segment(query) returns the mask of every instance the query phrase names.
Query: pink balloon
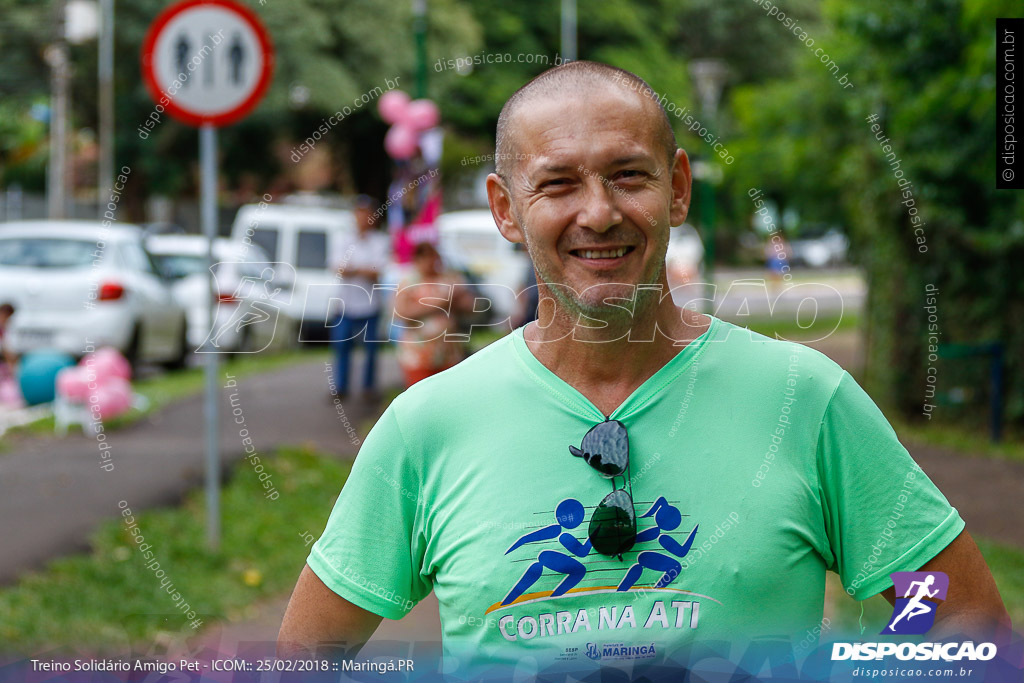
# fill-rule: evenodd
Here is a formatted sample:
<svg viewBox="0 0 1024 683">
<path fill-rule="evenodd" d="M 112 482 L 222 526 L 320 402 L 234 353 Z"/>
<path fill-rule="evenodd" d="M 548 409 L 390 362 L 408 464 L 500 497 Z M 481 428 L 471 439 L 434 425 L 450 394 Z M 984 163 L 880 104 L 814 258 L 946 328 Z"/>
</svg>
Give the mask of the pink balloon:
<svg viewBox="0 0 1024 683">
<path fill-rule="evenodd" d="M 130 409 L 132 401 L 132 391 L 130 383 L 126 379 L 118 378 L 110 378 L 96 389 L 94 398 L 101 420 L 107 420 L 126 412 Z"/>
<path fill-rule="evenodd" d="M 88 394 L 89 372 L 83 365 L 63 368 L 59 371 L 56 378 L 56 389 L 58 394 L 67 399 L 78 402 L 84 402 Z"/>
<path fill-rule="evenodd" d="M 378 111 L 384 121 L 390 124 L 395 124 L 402 120 L 410 104 L 410 96 L 401 90 L 390 90 L 381 96 L 378 102 Z"/>
<path fill-rule="evenodd" d="M 127 380 L 131 380 L 131 366 L 125 357 L 116 349 L 112 347 L 104 347 L 85 357 L 81 365 L 91 369 L 101 381 L 109 377 L 119 377 Z"/>
<path fill-rule="evenodd" d="M 428 99 L 419 99 L 409 103 L 403 117 L 401 118 L 400 123 L 409 127 L 416 131 L 423 131 L 437 126 L 440 121 L 440 111 L 436 104 L 432 101 Z"/>
<path fill-rule="evenodd" d="M 401 124 L 395 124 L 390 128 L 385 137 L 384 144 L 385 150 L 393 159 L 402 160 L 407 160 L 414 156 L 418 147 L 418 136 L 416 132 L 410 128 Z"/>
</svg>

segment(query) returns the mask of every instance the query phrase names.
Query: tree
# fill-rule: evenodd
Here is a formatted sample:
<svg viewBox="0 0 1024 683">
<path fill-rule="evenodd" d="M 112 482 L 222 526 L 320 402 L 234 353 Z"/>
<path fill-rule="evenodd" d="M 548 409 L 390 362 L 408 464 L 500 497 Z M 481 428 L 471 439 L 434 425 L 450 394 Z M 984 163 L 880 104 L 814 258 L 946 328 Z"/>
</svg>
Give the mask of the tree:
<svg viewBox="0 0 1024 683">
<path fill-rule="evenodd" d="M 737 116 L 747 128 L 741 171 L 752 183 L 756 167 L 770 168 L 761 181 L 788 202 L 844 219 L 867 273 L 869 292 L 866 314 L 867 366 L 864 380 L 877 400 L 910 416 L 921 414 L 929 359 L 929 314 L 924 310 L 926 285 L 939 290 L 938 323 L 942 343 L 976 343 L 999 339 L 1008 350 L 1024 348 L 1024 280 L 1012 274 L 1024 255 L 1024 202 L 1019 193 L 995 190 L 995 59 L 994 18 L 1018 13 L 1014 3 L 994 0 L 965 4 L 952 0 L 931 0 L 923 5 L 869 0 L 852 5 L 832 1 L 823 5 L 828 53 L 849 73 L 854 89 L 838 90 L 834 78 L 808 55 L 792 80 L 753 87 L 736 97 Z M 1024 367 L 1018 354 L 1010 353 L 1007 362 L 1007 411 L 1011 421 L 1024 417 Z M 907 195 L 897 174 L 913 183 Z"/>
<path fill-rule="evenodd" d="M 221 168 L 231 186 L 248 174 L 264 187 L 290 162 L 278 148 L 309 136 L 323 120 L 390 79 L 411 90 L 414 59 L 411 34 L 412 18 L 409 2 L 382 3 L 371 0 L 296 0 L 262 3 L 252 0 L 247 3 L 263 19 L 274 41 L 277 57 L 275 78 L 264 101 L 247 120 L 220 131 Z M 196 131 L 162 115 L 158 126 L 147 139 L 140 136 L 137 129 L 154 111 L 154 102 L 143 85 L 140 68 L 140 49 L 149 24 L 168 3 L 163 0 L 123 0 L 116 5 L 115 60 L 116 121 L 116 164 L 133 168 L 125 199 L 140 212 L 143 197 L 155 194 L 179 196 L 196 192 Z M 51 4 L 32 0 L 0 0 L 3 31 L 0 53 L 0 83 L 5 96 L 17 95 L 12 116 L 22 116 L 34 99 L 48 94 L 48 70 L 40 55 L 52 38 Z M 382 138 L 384 127 L 376 118 L 374 103 L 368 103 L 331 131 L 325 142 L 340 161 L 337 175 L 351 179 L 355 190 L 374 178 L 351 166 L 349 151 L 366 134 Z M 479 27 L 458 0 L 431 0 L 430 44 L 445 44 L 467 52 L 478 47 Z M 96 42 L 71 47 L 73 126 L 96 128 Z M 303 102 L 293 96 L 297 88 L 305 88 L 309 98 Z M 377 173 L 387 173 L 385 165 Z"/>
</svg>

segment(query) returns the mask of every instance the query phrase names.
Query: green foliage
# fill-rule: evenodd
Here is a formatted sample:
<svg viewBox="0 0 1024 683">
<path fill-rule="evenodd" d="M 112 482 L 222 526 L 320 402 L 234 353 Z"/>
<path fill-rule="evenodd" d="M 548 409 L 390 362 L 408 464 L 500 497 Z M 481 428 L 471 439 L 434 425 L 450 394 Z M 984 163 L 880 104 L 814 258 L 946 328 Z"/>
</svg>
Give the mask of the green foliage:
<svg viewBox="0 0 1024 683">
<path fill-rule="evenodd" d="M 27 191 L 41 191 L 45 186 L 45 165 L 47 158 L 47 126 L 28 115 L 33 104 L 46 104 L 46 98 L 39 95 L 41 87 L 46 88 L 49 70 L 42 56 L 47 37 L 38 27 L 46 24 L 46 3 L 29 4 L 15 0 L 0 0 L 0 188 L 17 184 Z"/>
<path fill-rule="evenodd" d="M 792 48 L 797 39 L 773 17 L 768 19 L 766 10 L 754 2 L 722 2 L 718 0 L 691 0 L 685 3 L 670 3 L 677 7 L 674 31 L 679 52 L 690 58 L 718 58 L 726 61 L 732 72 L 730 81 L 734 85 L 769 80 L 787 75 L 792 65 L 795 52 Z M 819 13 L 815 3 L 808 0 L 794 0 L 784 4 L 786 14 L 796 20 L 795 24 L 813 35 L 817 32 Z"/>
<path fill-rule="evenodd" d="M 854 4 L 829 1 L 822 6 L 825 29 L 818 42 L 849 76 L 854 88 L 842 89 L 808 49 L 799 55 L 792 77 L 738 90 L 732 107 L 743 137 L 729 145 L 736 148 L 734 205 L 750 202 L 739 190 L 758 185 L 782 205 L 798 208 L 804 217 L 843 224 L 850 231 L 855 252 L 867 271 L 870 288 L 866 321 L 868 360 L 865 379 L 875 398 L 909 415 L 920 414 L 926 386 L 928 313 L 924 310 L 926 284 L 938 287 L 938 325 L 942 343 L 1002 341 L 1008 350 L 1024 348 L 1024 281 L 1012 273 L 1024 254 L 1024 200 L 1019 193 L 995 190 L 995 72 L 994 18 L 1016 14 L 1013 3 L 994 0 L 966 5 L 955 0 L 900 3 L 872 0 Z M 901 174 L 910 181 L 914 209 L 922 216 L 926 251 L 919 249 L 910 215 L 910 197 L 903 196 L 893 169 L 865 117 L 877 114 L 879 126 L 896 153 Z M 1024 418 L 1024 368 L 1017 354 L 1009 352 L 1007 416 L 1012 420 Z"/>
<path fill-rule="evenodd" d="M 1024 552 L 1017 548 L 983 539 L 976 539 L 979 547 L 989 566 L 1011 619 L 1012 623 L 1019 624 L 1024 620 Z"/>
<path fill-rule="evenodd" d="M 45 186 L 45 166 L 48 156 L 46 125 L 30 116 L 29 109 L 34 102 L 29 97 L 14 97 L 10 99 L 0 100 L 0 187 L 18 184 L 26 191 L 41 191 Z"/>
<path fill-rule="evenodd" d="M 245 0 L 264 21 L 272 37 L 276 54 L 275 77 L 265 99 L 248 119 L 220 131 L 221 168 L 229 186 L 237 186 L 243 177 L 253 178 L 257 187 L 267 187 L 290 162 L 280 151 L 280 143 L 306 138 L 327 117 L 390 78 L 410 93 L 413 88 L 412 16 L 410 2 L 386 3 L 373 0 L 296 0 L 264 2 Z M 134 0 L 117 3 L 115 23 L 116 165 L 128 164 L 132 169 L 123 205 L 142 206 L 129 199 L 155 195 L 181 196 L 196 193 L 197 132 L 164 114 L 148 139 L 140 138 L 137 129 L 154 110 L 154 103 L 142 82 L 139 51 L 150 23 L 169 2 L 165 0 Z M 37 0 L 0 0 L 0 90 L 6 99 L 9 93 L 47 97 L 50 72 L 42 58 L 43 47 L 52 40 L 51 3 Z M 428 43 L 463 53 L 478 49 L 480 29 L 459 0 L 431 0 Z M 74 126 L 96 128 L 96 40 L 70 49 L 72 76 L 71 118 Z M 376 116 L 373 103 L 354 113 L 325 139 L 325 144 L 340 152 L 344 165 L 350 160 L 345 152 Z M 304 104 L 292 103 L 291 92 L 297 86 L 308 88 L 309 98 Z M 7 110 L 0 110 L 0 138 L 7 144 L 6 128 Z M 23 97 L 11 116 L 22 116 L 30 101 Z M 364 178 L 350 169 L 340 169 L 346 177 Z M 382 139 L 382 126 L 372 132 Z"/>
<path fill-rule="evenodd" d="M 262 3 L 246 0 L 266 23 L 276 46 L 276 75 L 264 103 L 246 120 L 221 131 L 222 171 L 229 187 L 245 184 L 267 188 L 290 164 L 284 150 L 316 129 L 324 119 L 389 78 L 411 93 L 415 86 L 411 3 L 373 0 L 294 0 Z M 670 0 L 615 2 L 580 0 L 578 10 L 578 42 L 580 58 L 606 61 L 635 71 L 675 104 L 695 110 L 687 66 L 688 59 L 722 55 L 730 64 L 736 84 L 784 71 L 795 39 L 764 18 L 762 9 L 753 3 L 722 4 L 707 0 L 685 4 Z M 439 102 L 450 139 L 464 136 L 472 145 L 492 139 L 498 112 L 509 95 L 533 76 L 553 65 L 560 48 L 560 5 L 543 0 L 498 4 L 483 0 L 431 0 L 428 18 L 428 95 Z M 128 163 L 133 170 L 126 193 L 129 198 L 158 194 L 177 196 L 195 193 L 196 132 L 164 115 L 150 138 L 141 140 L 137 130 L 155 108 L 141 81 L 138 51 L 151 21 L 166 4 L 166 0 L 139 0 L 117 4 L 115 57 L 117 164 Z M 49 72 L 41 56 L 53 30 L 50 3 L 27 0 L 0 0 L 4 27 L 0 53 L 0 87 L 16 84 L 25 93 L 47 96 Z M 371 105 L 355 112 L 324 140 L 341 161 L 339 189 L 378 189 L 386 181 L 387 165 L 347 168 L 367 148 L 379 148 L 384 129 Z M 95 40 L 80 46 L 73 46 L 72 116 L 75 126 L 96 128 Z M 507 54 L 517 61 L 476 65 L 469 75 L 435 67 L 437 61 L 486 54 Z M 674 120 L 681 141 L 693 152 L 706 154 L 705 145 Z M 813 4 L 802 0 L 795 6 L 802 15 L 813 20 Z M 293 102 L 292 92 L 299 87 L 308 91 L 306 103 Z M 128 200 L 128 209 L 142 204 Z"/>
<path fill-rule="evenodd" d="M 319 536 L 333 502 L 347 477 L 350 466 L 303 449 L 283 449 L 277 456 L 262 460 L 281 496 L 276 500 L 265 499 L 265 492 L 247 459 L 239 462 L 222 495 L 222 544 L 217 553 L 205 549 L 205 512 L 201 490 L 190 495 L 183 507 L 146 511 L 132 510 L 138 529 L 173 586 L 203 621 L 240 618 L 252 604 L 284 594 L 294 583 L 309 551 L 302 532 Z M 121 518 L 104 524 L 93 536 L 91 554 L 66 557 L 52 562 L 45 570 L 24 577 L 12 587 L 0 591 L 0 639 L 6 651 L 26 653 L 51 648 L 69 652 L 122 653 L 175 633 L 191 636 L 194 631 L 141 554 L 126 523 Z M 118 502 L 111 501 L 112 515 Z M 129 510 L 134 502 L 127 496 Z"/>
</svg>

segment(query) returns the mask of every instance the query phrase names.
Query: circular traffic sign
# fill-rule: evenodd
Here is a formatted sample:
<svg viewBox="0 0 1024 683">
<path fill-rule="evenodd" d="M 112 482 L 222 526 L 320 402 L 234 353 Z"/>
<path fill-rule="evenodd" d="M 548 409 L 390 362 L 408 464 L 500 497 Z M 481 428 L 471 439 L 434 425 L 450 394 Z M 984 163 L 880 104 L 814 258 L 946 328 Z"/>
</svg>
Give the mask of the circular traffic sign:
<svg viewBox="0 0 1024 683">
<path fill-rule="evenodd" d="M 193 126 L 209 125 L 224 126 L 243 118 L 255 107 L 269 86 L 274 64 L 273 48 L 267 30 L 253 11 L 233 0 L 184 0 L 165 9 L 150 26 L 142 49 L 142 70 L 147 87 L 160 112 L 161 108 L 180 121 Z"/>
</svg>

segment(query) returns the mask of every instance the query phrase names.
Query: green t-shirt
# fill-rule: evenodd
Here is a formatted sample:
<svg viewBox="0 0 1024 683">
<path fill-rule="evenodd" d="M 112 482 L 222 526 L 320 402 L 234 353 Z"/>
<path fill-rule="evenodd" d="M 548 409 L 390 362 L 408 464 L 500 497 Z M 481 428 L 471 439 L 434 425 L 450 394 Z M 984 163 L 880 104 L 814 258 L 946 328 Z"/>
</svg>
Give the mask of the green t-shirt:
<svg viewBox="0 0 1024 683">
<path fill-rule="evenodd" d="M 308 565 L 329 588 L 355 605 L 396 620 L 433 589 L 439 602 L 446 661 L 457 658 L 460 667 L 535 659 L 541 667 L 554 662 L 597 665 L 592 659 L 656 661 L 672 650 L 699 640 L 806 636 L 822 619 L 826 569 L 837 571 L 847 592 L 859 601 L 890 587 L 892 571 L 916 570 L 949 544 L 965 527 L 958 514 L 913 461 L 875 405 L 849 375 L 822 354 L 798 344 L 771 340 L 715 318 L 705 334 L 685 347 L 610 415 L 628 428 L 631 484 L 638 522 L 638 543 L 621 558 L 600 555 L 587 543 L 589 516 L 613 485 L 568 449 L 607 416 L 535 358 L 518 330 L 447 371 L 416 384 L 392 403 L 365 440 L 324 532 L 308 556 Z"/>
</svg>

